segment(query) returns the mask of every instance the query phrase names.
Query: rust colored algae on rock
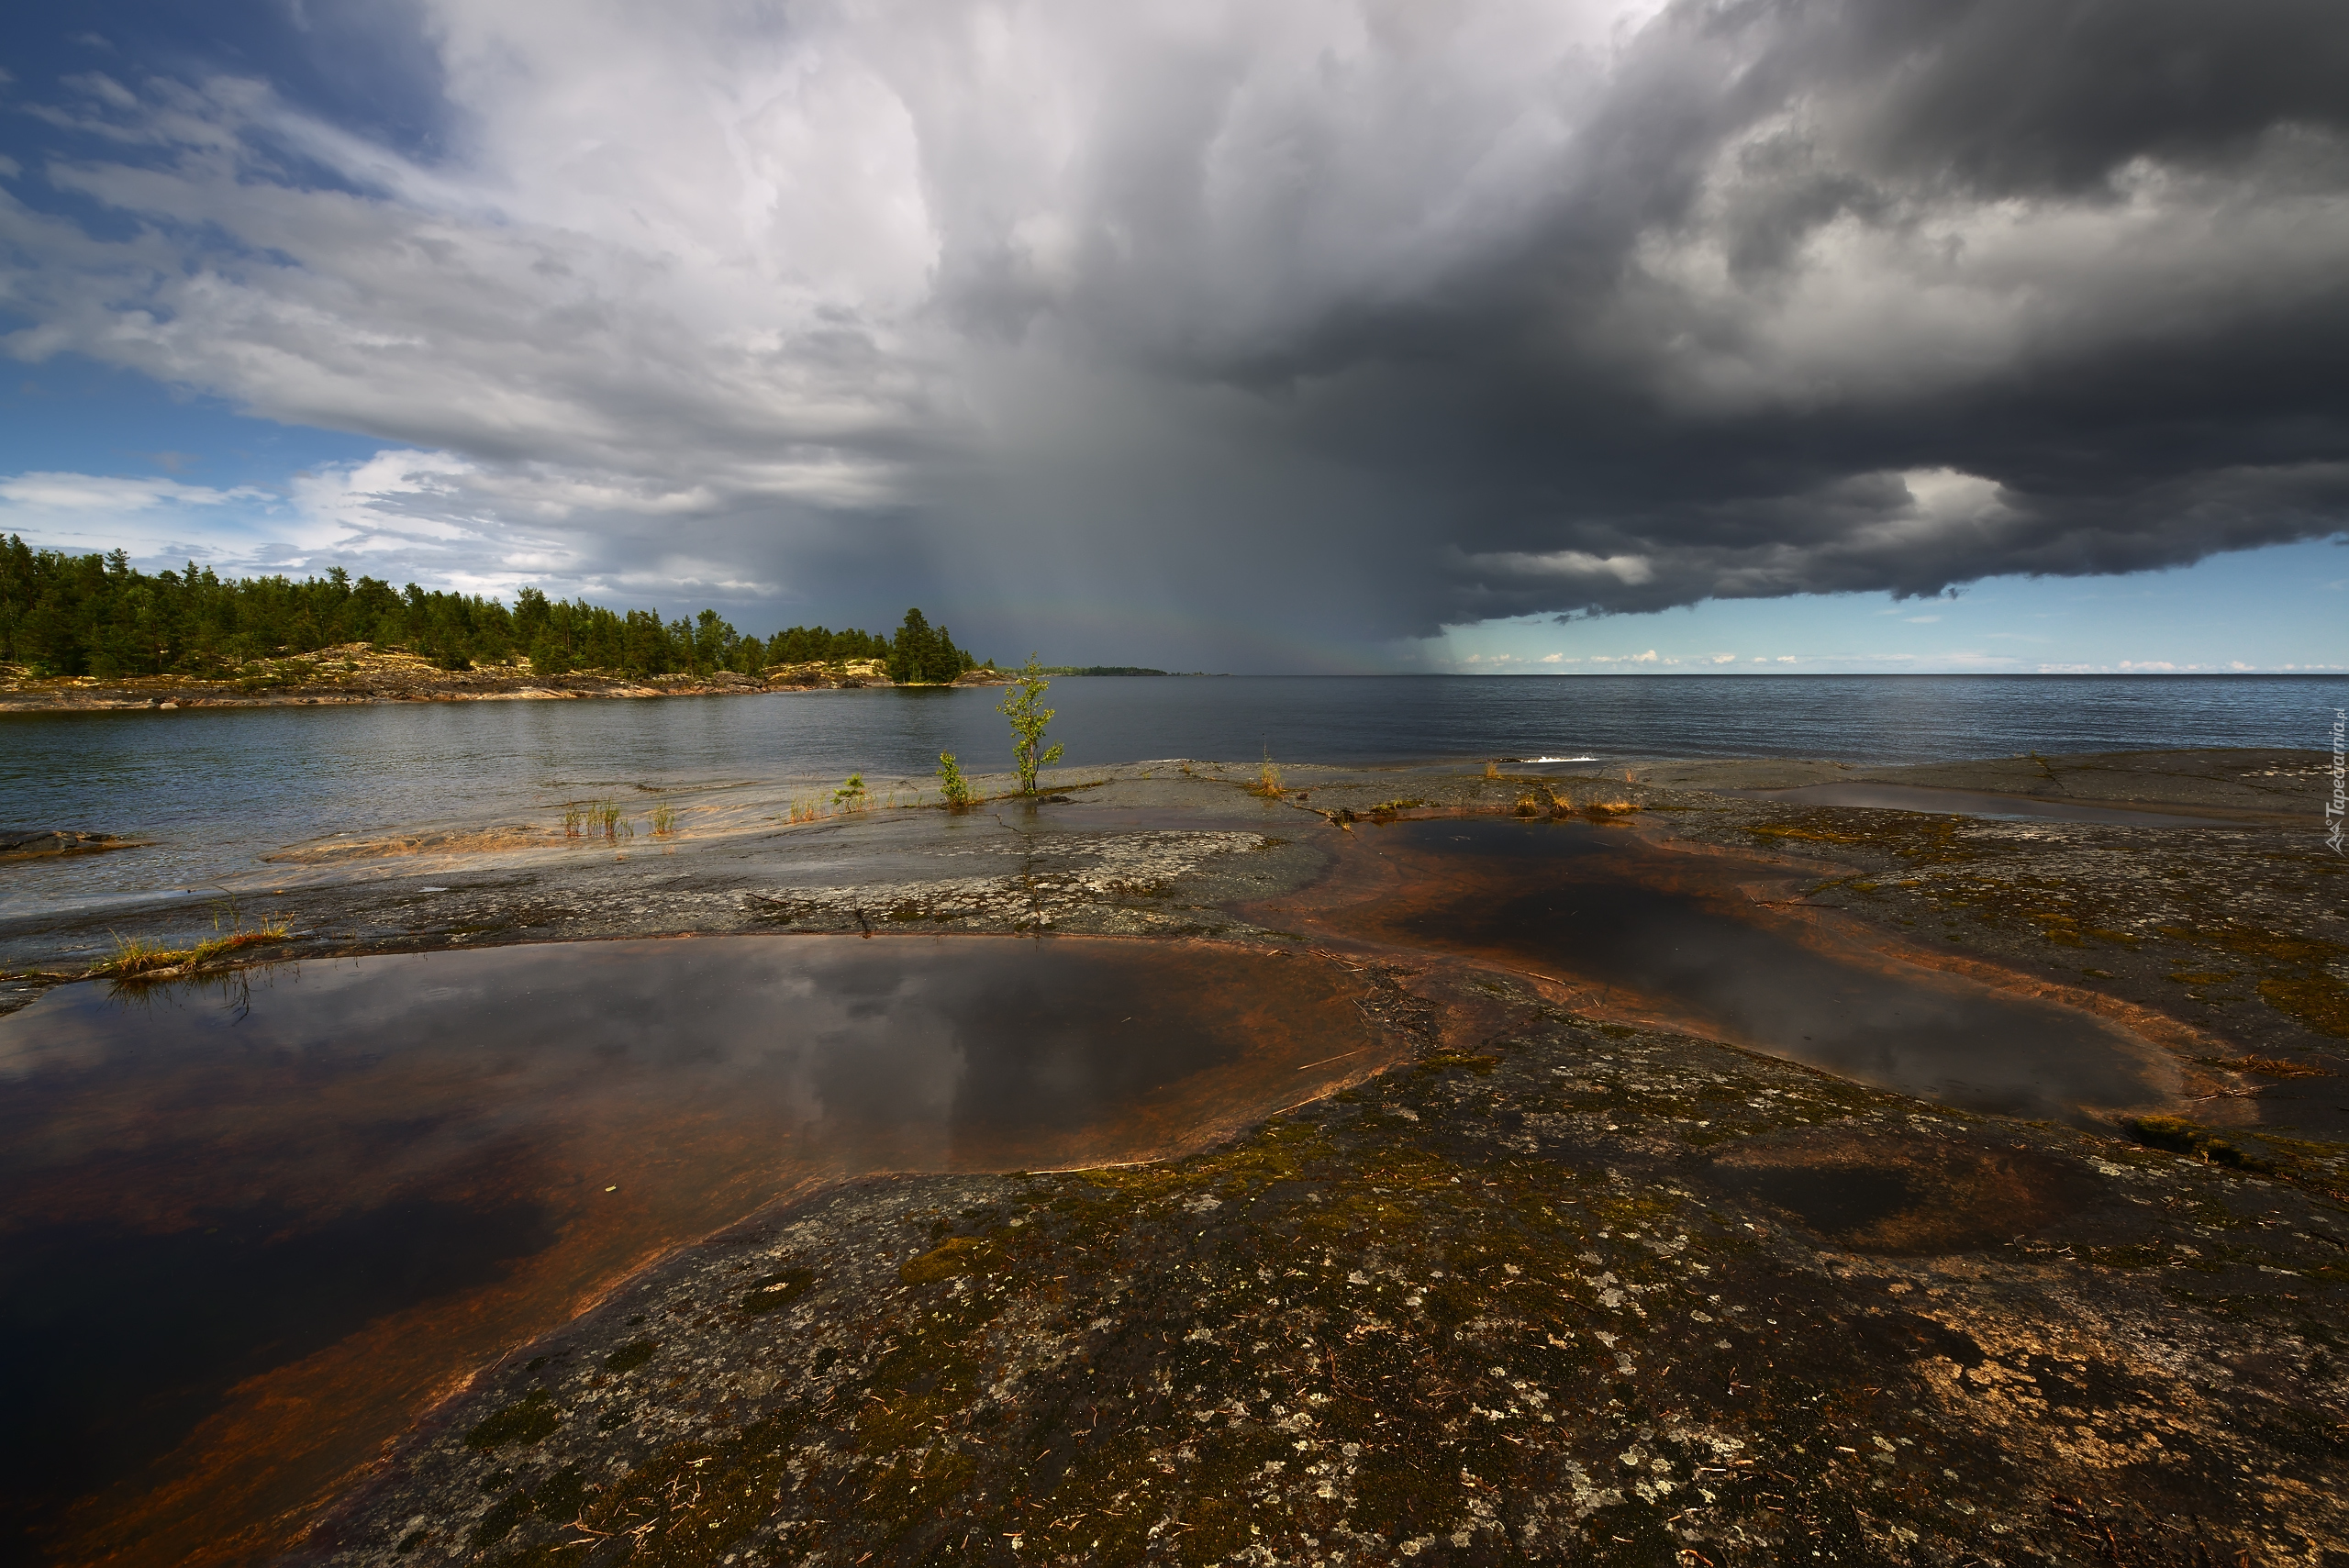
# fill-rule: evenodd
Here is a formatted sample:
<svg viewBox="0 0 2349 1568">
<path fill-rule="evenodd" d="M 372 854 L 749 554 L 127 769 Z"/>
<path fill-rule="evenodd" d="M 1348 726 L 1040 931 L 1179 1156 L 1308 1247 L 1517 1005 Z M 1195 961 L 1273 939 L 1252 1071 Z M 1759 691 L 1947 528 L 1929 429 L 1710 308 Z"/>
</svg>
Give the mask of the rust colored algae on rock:
<svg viewBox="0 0 2349 1568">
<path fill-rule="evenodd" d="M 0 1116 L 0 1269 L 5 1269 L 12 1524 L 34 1528 L 56 1560 L 197 1564 L 266 1558 L 406 1423 L 511 1345 L 561 1324 L 651 1260 L 783 1195 L 864 1172 L 1042 1169 L 1176 1155 L 1385 1065 L 1396 1051 L 1364 1018 L 1362 980 L 1310 957 L 1113 940 L 976 939 L 948 944 L 758 937 L 651 943 L 570 944 L 313 963 L 112 999 L 97 985 L 61 988 L 0 1024 L 10 1095 Z M 784 1308 L 795 1276 L 784 1268 L 743 1286 L 751 1313 Z"/>
</svg>

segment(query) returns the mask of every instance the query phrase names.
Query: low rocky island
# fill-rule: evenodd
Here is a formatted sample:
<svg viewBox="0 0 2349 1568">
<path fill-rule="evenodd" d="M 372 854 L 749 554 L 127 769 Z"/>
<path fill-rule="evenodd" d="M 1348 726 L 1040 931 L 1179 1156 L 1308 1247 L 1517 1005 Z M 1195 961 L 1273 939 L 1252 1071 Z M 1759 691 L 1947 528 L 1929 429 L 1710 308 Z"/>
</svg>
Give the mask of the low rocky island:
<svg viewBox="0 0 2349 1568">
<path fill-rule="evenodd" d="M 788 1197 L 684 1245 L 429 1401 L 377 1463 L 263 1524 L 188 1481 L 137 1519 L 147 1540 L 216 1539 L 331 1563 L 1397 1562 L 2338 1564 L 2349 1518 L 2337 1481 L 2349 1459 L 2349 887 L 2318 826 L 2329 758 L 2296 751 L 2002 759 L 1932 771 L 1806 762 L 1653 764 L 1610 775 L 1497 762 L 1480 771 L 1287 769 L 1174 762 L 1050 775 L 1051 795 L 952 814 L 931 805 L 772 822 L 737 797 L 682 798 L 675 838 L 622 859 L 540 825 L 320 862 L 355 873 L 284 889 L 276 961 L 562 939 L 796 931 L 885 942 L 957 934 L 1205 941 L 1345 989 L 1389 1068 L 1147 1162 L 1032 1173 L 870 1176 Z M 1845 969 L 2062 1013 L 2129 1069 L 2109 1100 L 2032 1119 L 1995 1110 L 1977 1084 L 1898 1093 L 1743 1037 L 1770 1028 L 1605 975 L 1551 937 L 1488 835 L 1521 829 L 1667 901 L 1634 906 L 1730 921 Z M 18 1004 L 72 975 L 72 919 L 0 928 Z M 331 1414 L 291 1379 L 268 1390 L 280 1448 Z M 269 1450 L 181 1455 L 182 1476 L 244 1475 Z"/>
<path fill-rule="evenodd" d="M 592 669 L 538 674 L 526 655 L 504 662 L 451 668 L 407 651 L 356 644 L 257 662 L 223 675 L 39 676 L 20 666 L 0 665 L 0 712 L 276 706 L 390 703 L 731 695 L 782 691 L 896 686 L 882 660 L 817 661 L 774 666 L 754 676 L 729 670 L 637 676 Z M 938 684 L 992 685 L 1008 683 L 1009 675 L 984 666 Z"/>
</svg>

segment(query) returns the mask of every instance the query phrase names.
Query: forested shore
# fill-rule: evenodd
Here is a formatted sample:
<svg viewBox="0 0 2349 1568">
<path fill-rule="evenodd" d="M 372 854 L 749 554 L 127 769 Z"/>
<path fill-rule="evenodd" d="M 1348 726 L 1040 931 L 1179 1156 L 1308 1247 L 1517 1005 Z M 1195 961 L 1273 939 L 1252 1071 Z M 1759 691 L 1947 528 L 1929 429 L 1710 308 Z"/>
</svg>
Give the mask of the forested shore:
<svg viewBox="0 0 2349 1568">
<path fill-rule="evenodd" d="M 299 581 L 281 575 L 223 578 L 207 566 L 150 573 L 132 568 L 124 551 L 78 556 L 29 547 L 17 535 L 0 542 L 0 662 L 18 664 L 34 676 L 228 675 L 259 662 L 356 643 L 414 653 L 450 672 L 508 662 L 523 655 L 539 676 L 593 671 L 630 677 L 730 672 L 754 676 L 777 664 L 880 661 L 896 683 L 946 682 L 980 663 L 912 608 L 894 635 L 796 625 L 767 638 L 743 634 L 712 609 L 665 621 L 659 612 L 551 599 L 534 586 L 519 589 L 510 607 L 496 598 L 404 587 L 336 568 Z"/>
</svg>

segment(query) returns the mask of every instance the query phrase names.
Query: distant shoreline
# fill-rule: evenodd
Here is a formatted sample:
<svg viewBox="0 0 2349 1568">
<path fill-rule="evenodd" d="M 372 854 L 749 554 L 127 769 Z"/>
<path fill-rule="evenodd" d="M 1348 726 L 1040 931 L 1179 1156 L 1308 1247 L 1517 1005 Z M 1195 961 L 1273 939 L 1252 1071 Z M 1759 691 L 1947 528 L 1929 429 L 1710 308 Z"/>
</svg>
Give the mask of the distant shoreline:
<svg viewBox="0 0 2349 1568">
<path fill-rule="evenodd" d="M 893 683 L 877 661 L 775 666 L 760 677 L 731 671 L 636 676 L 588 672 L 540 675 L 524 665 L 495 665 L 451 672 L 412 654 L 373 652 L 351 658 L 309 656 L 272 662 L 262 674 L 222 678 L 183 675 L 0 677 L 0 714 L 83 711 L 163 711 L 307 706 L 376 706 L 399 703 L 612 699 L 729 695 L 870 687 L 930 689 L 932 683 Z M 1009 676 L 985 667 L 937 686 L 1007 684 Z"/>
</svg>

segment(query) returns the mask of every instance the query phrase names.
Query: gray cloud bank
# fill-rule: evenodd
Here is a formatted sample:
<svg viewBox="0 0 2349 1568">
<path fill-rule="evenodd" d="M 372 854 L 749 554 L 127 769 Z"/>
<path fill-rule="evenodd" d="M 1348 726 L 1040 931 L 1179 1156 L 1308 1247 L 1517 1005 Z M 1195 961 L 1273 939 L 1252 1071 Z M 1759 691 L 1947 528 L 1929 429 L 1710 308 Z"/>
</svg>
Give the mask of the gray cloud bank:
<svg viewBox="0 0 2349 1568">
<path fill-rule="evenodd" d="M 754 607 L 877 617 L 917 598 L 981 643 L 1295 668 L 1346 666 L 1385 641 L 1494 616 L 1650 610 L 1708 599 L 1854 590 L 1926 595 L 1992 574 L 2134 572 L 2343 529 L 2349 491 L 2349 11 L 2332 0 L 1945 0 L 1645 5 L 1355 3 L 581 6 L 471 0 L 417 9 L 414 35 L 433 62 L 433 155 L 414 154 L 233 71 L 92 69 L 17 101 L 53 139 L 0 211 L 11 354 L 76 351 L 224 395 L 271 418 L 376 434 L 436 454 L 325 479 L 317 544 L 430 551 L 463 581 L 570 580 Z"/>
</svg>

